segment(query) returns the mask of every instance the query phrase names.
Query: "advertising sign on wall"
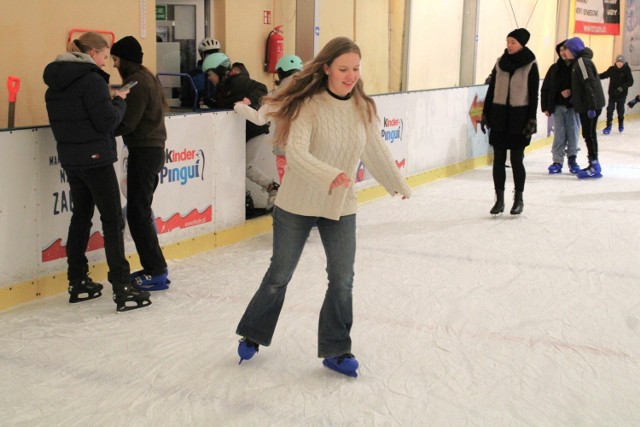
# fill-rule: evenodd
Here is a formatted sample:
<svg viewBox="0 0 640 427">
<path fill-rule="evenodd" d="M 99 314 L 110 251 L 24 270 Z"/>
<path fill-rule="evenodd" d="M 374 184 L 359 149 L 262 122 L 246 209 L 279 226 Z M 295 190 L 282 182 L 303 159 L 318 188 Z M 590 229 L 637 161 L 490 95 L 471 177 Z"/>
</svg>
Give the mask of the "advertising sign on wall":
<svg viewBox="0 0 640 427">
<path fill-rule="evenodd" d="M 607 35 L 620 35 L 620 9 L 619 0 L 576 0 L 575 21 L 574 32 L 582 34 Z"/>
</svg>

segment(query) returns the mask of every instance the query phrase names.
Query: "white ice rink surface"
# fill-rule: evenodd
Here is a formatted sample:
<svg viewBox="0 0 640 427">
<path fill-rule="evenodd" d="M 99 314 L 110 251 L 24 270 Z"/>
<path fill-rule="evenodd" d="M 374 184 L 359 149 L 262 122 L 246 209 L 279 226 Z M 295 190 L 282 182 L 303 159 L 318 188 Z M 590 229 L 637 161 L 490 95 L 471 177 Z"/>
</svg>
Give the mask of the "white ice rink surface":
<svg viewBox="0 0 640 427">
<path fill-rule="evenodd" d="M 109 292 L 97 300 L 71 305 L 63 294 L 0 313 L 0 426 L 584 426 L 640 426 L 640 126 L 632 120 L 624 134 L 599 135 L 603 180 L 579 180 L 569 173 L 549 176 L 550 147 L 526 154 L 527 177 L 524 214 L 514 219 L 508 214 L 492 219 L 493 190 L 490 166 L 416 188 L 412 200 L 386 198 L 360 206 L 354 302 L 353 350 L 361 364 L 357 380 L 324 369 L 316 354 L 317 319 L 326 284 L 325 260 L 319 236 L 313 231 L 290 287 L 272 345 L 261 349 L 253 359 L 238 366 L 236 325 L 268 266 L 271 249 L 271 234 L 170 263 L 171 290 L 153 295 L 150 308 L 117 315 Z M 585 164 L 586 150 L 581 141 L 580 165 Z M 510 169 L 507 184 L 509 199 L 512 182 Z"/>
</svg>

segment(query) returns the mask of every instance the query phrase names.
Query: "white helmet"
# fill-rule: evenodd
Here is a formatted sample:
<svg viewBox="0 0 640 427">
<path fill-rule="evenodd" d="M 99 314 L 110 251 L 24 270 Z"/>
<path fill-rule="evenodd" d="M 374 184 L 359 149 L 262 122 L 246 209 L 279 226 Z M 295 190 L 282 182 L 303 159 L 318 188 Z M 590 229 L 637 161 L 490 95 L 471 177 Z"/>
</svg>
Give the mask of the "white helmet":
<svg viewBox="0 0 640 427">
<path fill-rule="evenodd" d="M 218 50 L 218 52 L 221 48 L 220 42 L 218 40 L 211 38 L 203 38 L 198 45 L 198 50 L 201 55 L 205 52 L 207 52 L 213 50 Z"/>
</svg>

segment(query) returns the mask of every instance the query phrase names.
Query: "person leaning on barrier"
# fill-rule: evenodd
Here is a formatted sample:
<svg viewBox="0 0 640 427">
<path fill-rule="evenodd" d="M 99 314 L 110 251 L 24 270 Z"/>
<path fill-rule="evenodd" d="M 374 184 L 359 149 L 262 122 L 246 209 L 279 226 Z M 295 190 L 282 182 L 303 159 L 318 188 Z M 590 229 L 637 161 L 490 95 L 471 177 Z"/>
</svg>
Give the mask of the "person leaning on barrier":
<svg viewBox="0 0 640 427">
<path fill-rule="evenodd" d="M 149 293 L 137 289 L 129 282 L 130 267 L 125 255 L 123 232 L 124 228 L 118 183 L 113 164 L 117 159 L 114 131 L 123 119 L 127 106 L 125 100 L 129 91 L 115 91 L 113 99 L 108 85 L 109 75 L 102 70 L 109 56 L 110 49 L 106 40 L 96 33 L 87 32 L 69 44 L 67 53 L 58 56 L 55 61 L 46 66 L 43 77 L 46 85 L 45 101 L 50 124 L 57 143 L 58 158 L 66 174 L 73 198 L 73 207 L 66 248 L 67 255 L 70 304 L 100 297 L 103 285 L 93 282 L 89 275 L 88 260 L 85 254 L 89 240 L 94 209 L 98 207 L 104 238 L 104 246 L 108 268 L 108 279 L 113 288 L 113 297 L 119 312 L 144 307 L 150 304 Z"/>
</svg>

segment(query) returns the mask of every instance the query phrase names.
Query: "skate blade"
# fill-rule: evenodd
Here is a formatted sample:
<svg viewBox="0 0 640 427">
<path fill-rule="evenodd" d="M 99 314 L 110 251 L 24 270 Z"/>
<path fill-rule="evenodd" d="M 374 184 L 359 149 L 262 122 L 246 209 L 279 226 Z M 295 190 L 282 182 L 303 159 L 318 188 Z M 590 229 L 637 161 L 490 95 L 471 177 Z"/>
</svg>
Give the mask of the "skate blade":
<svg viewBox="0 0 640 427">
<path fill-rule="evenodd" d="M 356 378 L 358 377 L 357 371 L 349 371 L 341 370 L 338 368 L 330 364 L 325 360 L 323 360 L 323 365 L 329 369 L 339 373 L 346 376 Z"/>
<path fill-rule="evenodd" d="M 132 301 L 128 301 L 122 306 L 118 306 L 117 308 L 117 312 L 124 312 L 133 310 L 146 307 L 152 304 L 150 300 L 145 300 L 140 302 Z M 127 305 L 127 303 L 133 303 L 136 305 Z"/>
<path fill-rule="evenodd" d="M 82 294 L 78 295 L 70 295 L 69 299 L 69 303 L 77 303 L 86 301 L 98 298 L 103 295 L 101 291 L 98 292 L 94 294 L 89 294 L 89 296 L 83 297 L 79 296 Z"/>
<path fill-rule="evenodd" d="M 166 281 L 168 282 L 160 284 L 140 285 L 134 285 L 138 290 L 143 291 L 151 292 L 158 291 L 168 290 L 169 288 L 170 281 Z"/>
</svg>

